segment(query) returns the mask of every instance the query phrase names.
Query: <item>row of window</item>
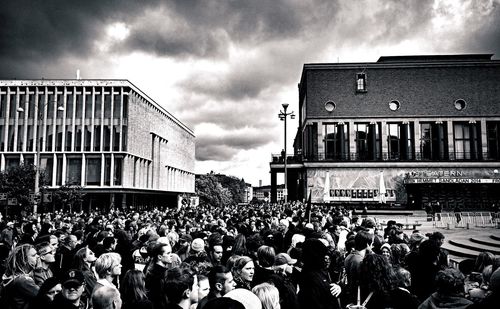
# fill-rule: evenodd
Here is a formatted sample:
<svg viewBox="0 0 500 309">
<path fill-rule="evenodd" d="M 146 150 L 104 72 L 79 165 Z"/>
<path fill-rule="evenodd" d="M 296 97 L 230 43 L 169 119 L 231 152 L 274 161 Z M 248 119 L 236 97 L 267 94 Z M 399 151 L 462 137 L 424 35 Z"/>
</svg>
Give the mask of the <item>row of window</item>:
<svg viewBox="0 0 500 309">
<path fill-rule="evenodd" d="M 367 123 L 354 123 L 354 141 L 356 149 L 356 154 L 350 154 L 349 134 L 350 130 L 349 125 L 342 122 L 324 124 L 324 139 L 325 159 L 342 160 L 360 159 L 365 160 L 444 160 L 452 159 L 459 160 L 475 160 L 479 159 L 496 160 L 500 159 L 500 122 L 493 121 L 486 123 L 486 132 L 487 154 L 482 154 L 481 130 L 480 123 L 471 122 L 453 122 L 452 129 L 452 140 L 448 140 L 448 127 L 446 123 L 438 122 L 421 122 L 419 127 L 420 133 L 420 140 L 415 142 L 415 127 L 413 122 L 387 123 L 387 137 L 386 135 L 388 149 L 386 154 L 382 154 L 382 124 L 377 122 Z M 304 145 L 306 158 L 317 156 L 317 151 L 314 140 L 314 127 L 306 131 L 306 136 Z M 454 153 L 450 154 L 450 142 Z"/>
<path fill-rule="evenodd" d="M 64 157 L 61 155 L 57 155 L 55 160 L 53 155 L 42 155 L 40 159 L 40 166 L 44 173 L 45 178 L 49 186 L 55 185 L 58 186 L 62 185 L 63 177 L 65 178 L 65 183 L 82 185 L 82 167 L 85 169 L 85 177 L 83 184 L 87 186 L 109 186 L 111 185 L 118 186 L 122 185 L 122 180 L 123 158 L 121 157 L 106 155 L 103 161 L 102 157 L 95 157 L 87 156 L 85 160 L 85 166 L 81 165 L 83 161 L 81 157 L 66 157 L 66 171 L 63 176 L 63 163 Z M 6 155 L 6 169 L 19 165 L 20 161 L 18 156 L 10 157 Z M 34 156 L 25 154 L 24 159 L 25 164 L 34 164 Z M 101 174 L 104 173 L 103 182 L 101 184 Z M 111 160 L 114 160 L 113 165 Z M 110 182 L 113 178 L 113 183 Z"/>
</svg>

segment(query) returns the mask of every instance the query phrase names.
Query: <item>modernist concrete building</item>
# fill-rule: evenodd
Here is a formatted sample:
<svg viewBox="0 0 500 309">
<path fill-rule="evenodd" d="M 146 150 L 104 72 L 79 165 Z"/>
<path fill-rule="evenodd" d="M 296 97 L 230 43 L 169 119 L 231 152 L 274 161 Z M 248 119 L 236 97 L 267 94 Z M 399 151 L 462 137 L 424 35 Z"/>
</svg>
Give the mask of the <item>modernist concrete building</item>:
<svg viewBox="0 0 500 309">
<path fill-rule="evenodd" d="M 312 192 L 312 202 L 409 204 L 411 208 L 438 202 L 445 208 L 452 209 L 456 206 L 467 208 L 489 207 L 500 202 L 500 60 L 491 60 L 492 54 L 468 55 L 405 56 L 383 57 L 374 63 L 305 64 L 299 86 L 299 125 L 294 144 L 294 155 L 287 157 L 289 199 L 304 199 Z M 276 155 L 270 165 L 271 169 L 272 199 L 276 201 L 276 173 L 283 173 L 283 157 Z"/>
<path fill-rule="evenodd" d="M 187 193 L 194 193 L 194 171 L 195 137 L 194 132 L 127 80 L 0 80 L 0 170 L 24 163 L 37 163 L 36 156 L 40 152 L 40 165 L 47 177 L 49 190 L 67 184 L 81 185 L 86 193 L 84 207 L 115 207 L 176 205 L 178 196 Z"/>
</svg>

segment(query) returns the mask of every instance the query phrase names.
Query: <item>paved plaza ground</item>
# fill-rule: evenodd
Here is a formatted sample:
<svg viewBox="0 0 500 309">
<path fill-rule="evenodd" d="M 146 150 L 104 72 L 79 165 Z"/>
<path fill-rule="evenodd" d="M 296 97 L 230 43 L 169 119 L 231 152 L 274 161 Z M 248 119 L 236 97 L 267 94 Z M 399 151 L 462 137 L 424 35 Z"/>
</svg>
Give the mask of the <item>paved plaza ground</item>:
<svg viewBox="0 0 500 309">
<path fill-rule="evenodd" d="M 394 220 L 399 223 L 405 224 L 409 228 L 404 231 L 410 235 L 413 229 L 413 224 L 419 225 L 415 227 L 423 233 L 427 233 L 435 231 L 439 231 L 445 235 L 445 244 L 442 246 L 449 251 L 452 262 L 459 262 L 466 258 L 473 258 L 483 251 L 489 251 L 500 257 L 500 229 L 491 225 L 487 227 L 481 227 L 471 223 L 468 228 L 464 223 L 461 228 L 456 226 L 456 220 L 453 213 L 446 213 L 448 221 L 441 222 L 427 221 L 427 214 L 423 211 L 414 211 L 411 215 L 397 214 L 392 215 L 388 214 L 369 214 L 369 216 L 374 218 L 383 224 L 390 220 Z M 450 224 L 445 224 L 450 221 Z"/>
</svg>

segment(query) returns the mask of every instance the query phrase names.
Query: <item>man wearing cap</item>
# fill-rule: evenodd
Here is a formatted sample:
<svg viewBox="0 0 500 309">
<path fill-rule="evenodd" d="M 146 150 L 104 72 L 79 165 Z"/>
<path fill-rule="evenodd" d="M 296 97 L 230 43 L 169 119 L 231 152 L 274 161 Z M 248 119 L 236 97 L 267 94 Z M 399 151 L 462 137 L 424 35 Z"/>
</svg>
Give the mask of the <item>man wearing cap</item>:
<svg viewBox="0 0 500 309">
<path fill-rule="evenodd" d="M 191 249 L 189 253 L 189 256 L 183 261 L 188 264 L 195 263 L 210 262 L 207 254 L 205 250 L 205 243 L 203 239 L 199 238 L 195 238 L 191 244 Z"/>
<path fill-rule="evenodd" d="M 85 309 L 90 307 L 87 302 L 83 300 L 82 295 L 85 289 L 84 284 L 85 281 L 83 273 L 80 270 L 72 269 L 63 274 L 62 279 L 62 288 L 61 292 L 55 297 L 52 304 L 54 309 Z"/>
<path fill-rule="evenodd" d="M 6 244 L 10 248 L 12 247 L 13 243 L 13 232 L 14 224 L 11 220 L 10 222 L 8 222 L 6 226 L 2 231 L 0 235 L 0 242 L 2 242 Z"/>
</svg>

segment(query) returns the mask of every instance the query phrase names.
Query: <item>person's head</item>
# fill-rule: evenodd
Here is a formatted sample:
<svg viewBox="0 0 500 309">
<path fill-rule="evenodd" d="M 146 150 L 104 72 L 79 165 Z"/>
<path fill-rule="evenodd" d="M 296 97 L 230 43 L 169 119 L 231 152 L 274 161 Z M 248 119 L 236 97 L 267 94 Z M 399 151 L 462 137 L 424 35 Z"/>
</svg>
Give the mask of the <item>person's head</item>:
<svg viewBox="0 0 500 309">
<path fill-rule="evenodd" d="M 246 309 L 244 305 L 242 303 L 230 298 L 226 297 L 217 297 L 219 298 L 214 298 L 208 301 L 203 308 L 206 309 Z"/>
<path fill-rule="evenodd" d="M 121 298 L 120 293 L 116 288 L 108 286 L 103 286 L 96 289 L 92 294 L 92 303 L 93 309 L 120 309 L 122 305 L 122 301 Z"/>
<path fill-rule="evenodd" d="M 275 256 L 276 256 L 274 248 L 270 246 L 263 245 L 258 248 L 257 252 L 257 256 L 258 260 L 260 266 L 265 268 L 273 266 L 273 265 L 275 261 Z"/>
<path fill-rule="evenodd" d="M 435 283 L 437 292 L 443 295 L 462 295 L 464 292 L 464 283 L 465 277 L 459 270 L 452 268 L 447 268 L 449 269 L 442 270 L 438 272 L 435 279 Z"/>
<path fill-rule="evenodd" d="M 400 287 L 408 289 L 411 285 L 411 273 L 407 270 L 405 268 L 399 267 L 396 270 L 395 274 L 396 278 L 396 283 L 398 287 Z"/>
<path fill-rule="evenodd" d="M 205 251 L 205 243 L 203 239 L 199 238 L 196 238 L 192 241 L 191 246 L 191 252 L 194 254 L 198 254 Z"/>
<path fill-rule="evenodd" d="M 209 294 L 210 290 L 210 285 L 208 277 L 207 277 L 203 275 L 198 275 L 198 300 L 200 300 L 207 296 Z"/>
<path fill-rule="evenodd" d="M 391 262 L 391 256 L 392 254 L 391 247 L 388 243 L 384 243 L 381 247 L 380 252 L 381 250 L 381 255 L 389 262 Z"/>
<path fill-rule="evenodd" d="M 104 253 L 96 260 L 95 265 L 95 270 L 99 277 L 103 279 L 109 276 L 116 277 L 120 275 L 122 267 L 121 262 L 121 256 L 117 253 Z"/>
<path fill-rule="evenodd" d="M 255 286 L 252 291 L 260 300 L 262 304 L 262 309 L 281 309 L 280 302 L 280 297 L 278 289 L 275 286 L 268 283 L 263 283 Z"/>
<path fill-rule="evenodd" d="M 42 284 L 38 292 L 38 297 L 46 297 L 51 301 L 53 301 L 55 296 L 61 292 L 62 288 L 62 286 L 58 278 L 54 277 L 48 277 Z"/>
<path fill-rule="evenodd" d="M 27 274 L 31 272 L 36 266 L 38 261 L 39 256 L 34 246 L 30 244 L 23 244 L 18 246 L 17 246 L 12 250 L 7 258 L 6 263 L 5 275 L 10 276 L 21 274 Z"/>
<path fill-rule="evenodd" d="M 165 280 L 164 287 L 164 293 L 167 297 L 169 303 L 175 304 L 179 304 L 182 302 L 189 302 L 190 304 L 198 302 L 198 283 L 197 276 L 192 273 L 189 269 L 182 269 L 177 267 L 170 270 L 169 271 Z"/>
<path fill-rule="evenodd" d="M 55 262 L 55 250 L 51 247 L 49 242 L 42 242 L 36 245 L 36 249 L 40 259 L 41 263 L 46 265 L 51 264 Z"/>
<path fill-rule="evenodd" d="M 145 285 L 145 277 L 143 271 L 132 269 L 127 271 L 122 281 L 120 286 L 120 290 L 122 297 L 124 301 L 139 301 L 147 298 L 146 290 Z"/>
<path fill-rule="evenodd" d="M 293 265 L 297 263 L 297 259 L 293 259 L 286 253 L 280 253 L 275 256 L 274 265 L 274 269 L 280 273 L 281 273 L 285 275 L 290 275 L 293 271 Z"/>
<path fill-rule="evenodd" d="M 482 272 L 485 267 L 489 265 L 492 265 L 495 258 L 494 254 L 490 252 L 481 252 L 477 257 L 475 261 L 474 269 L 472 270 L 475 272 Z"/>
<path fill-rule="evenodd" d="M 116 238 L 114 237 L 105 237 L 103 240 L 103 247 L 108 250 L 112 251 L 115 250 L 117 243 Z"/>
<path fill-rule="evenodd" d="M 165 266 L 171 263 L 172 263 L 172 249 L 170 245 L 168 244 L 159 243 L 157 244 L 156 244 L 153 250 L 153 256 L 156 263 Z"/>
<path fill-rule="evenodd" d="M 63 240 L 65 246 L 71 249 L 74 249 L 78 243 L 78 239 L 77 239 L 76 235 L 70 234 Z"/>
<path fill-rule="evenodd" d="M 62 297 L 71 302 L 75 304 L 79 303 L 81 297 L 85 289 L 85 281 L 83 273 L 80 270 L 72 269 L 63 274 L 61 281 L 62 283 L 62 288 L 61 293 Z"/>
<path fill-rule="evenodd" d="M 314 238 L 309 238 L 303 243 L 302 250 L 302 255 L 304 266 L 304 268 L 311 269 L 323 269 L 326 267 L 325 262 L 325 258 L 328 254 L 328 250 L 326 246 L 318 239 Z"/>
<path fill-rule="evenodd" d="M 49 242 L 52 248 L 57 251 L 57 250 L 59 246 L 59 238 L 55 235 L 51 234 L 49 240 Z"/>
<path fill-rule="evenodd" d="M 373 241 L 374 235 L 366 231 L 360 231 L 355 235 L 354 240 L 354 249 L 358 251 L 364 250 L 367 249 L 371 249 L 371 248 Z"/>
<path fill-rule="evenodd" d="M 249 290 L 241 288 L 238 288 L 233 290 L 225 295 L 225 297 L 228 297 L 237 301 L 243 304 L 243 306 L 247 309 L 260 309 L 262 308 L 262 304 L 259 298 Z"/>
<path fill-rule="evenodd" d="M 388 292 L 392 290 L 395 286 L 396 282 L 396 277 L 393 269 L 386 259 L 382 255 L 374 254 L 367 254 L 364 258 L 361 264 L 361 282 L 366 283 L 371 290 L 377 291 Z"/>
<path fill-rule="evenodd" d="M 218 265 L 213 267 L 209 274 L 208 279 L 209 277 L 210 288 L 217 294 L 221 296 L 225 295 L 228 292 L 234 289 L 236 285 L 234 281 L 232 273 L 229 269 L 222 265 Z"/>
<path fill-rule="evenodd" d="M 440 246 L 443 245 L 445 237 L 441 232 L 437 231 L 429 235 L 429 240 L 434 242 Z"/>
<path fill-rule="evenodd" d="M 253 279 L 255 268 L 254 270 L 254 265 L 253 261 L 250 257 L 246 256 L 242 256 L 235 261 L 232 271 L 235 278 L 239 278 L 247 282 L 251 282 Z"/>
</svg>

